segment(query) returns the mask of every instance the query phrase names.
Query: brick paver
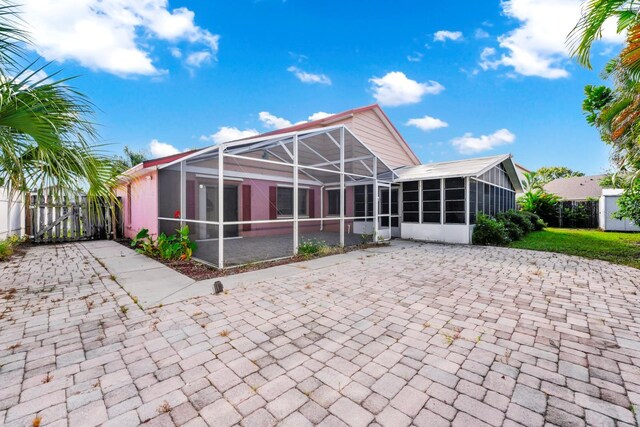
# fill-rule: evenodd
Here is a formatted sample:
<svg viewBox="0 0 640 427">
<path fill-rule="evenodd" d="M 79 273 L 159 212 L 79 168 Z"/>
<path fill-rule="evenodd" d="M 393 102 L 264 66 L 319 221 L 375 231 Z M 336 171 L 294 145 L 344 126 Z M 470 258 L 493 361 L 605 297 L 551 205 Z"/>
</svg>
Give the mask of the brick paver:
<svg viewBox="0 0 640 427">
<path fill-rule="evenodd" d="M 39 418 L 42 425 L 178 425 L 201 426 L 343 425 L 422 426 L 451 425 L 637 425 L 640 421 L 640 277 L 639 270 L 562 255 L 505 249 L 425 244 L 381 253 L 367 251 L 357 260 L 326 269 L 302 271 L 297 275 L 143 311 L 80 243 L 34 247 L 0 266 L 0 424 L 15 426 L 31 425 Z"/>
</svg>

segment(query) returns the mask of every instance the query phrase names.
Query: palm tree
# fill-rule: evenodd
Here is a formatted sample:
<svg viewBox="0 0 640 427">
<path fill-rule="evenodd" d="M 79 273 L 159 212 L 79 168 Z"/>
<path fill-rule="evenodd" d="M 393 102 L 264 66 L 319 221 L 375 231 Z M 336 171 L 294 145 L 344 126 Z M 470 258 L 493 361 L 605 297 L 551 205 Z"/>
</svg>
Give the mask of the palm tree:
<svg viewBox="0 0 640 427">
<path fill-rule="evenodd" d="M 71 79 L 56 79 L 57 73 L 47 76 L 48 64 L 32 70 L 36 63 L 32 62 L 24 66 L 26 54 L 23 46 L 30 43 L 29 37 L 22 29 L 17 6 L 5 0 L 0 0 L 0 185 L 10 189 L 10 200 L 15 202 L 17 194 L 46 189 L 52 194 L 60 196 L 86 192 L 91 206 L 95 206 L 100 201 L 115 200 L 112 190 L 113 163 L 106 157 L 100 154 L 96 149 L 97 134 L 94 123 L 89 119 L 93 114 L 93 107 L 86 97 L 69 85 Z"/>
<path fill-rule="evenodd" d="M 640 4 L 634 0 L 586 0 L 583 6 L 581 18 L 568 36 L 568 42 L 572 55 L 584 66 L 591 68 L 590 60 L 593 43 L 602 37 L 603 27 L 608 20 L 612 19 L 616 21 L 618 34 L 627 31 L 627 45 L 620 55 L 620 65 L 626 68 L 632 77 L 636 78 L 640 76 Z"/>
<path fill-rule="evenodd" d="M 125 146 L 123 150 L 123 156 L 117 156 L 114 161 L 119 169 L 121 169 L 120 173 L 135 166 L 147 160 L 147 155 L 144 151 L 140 150 L 136 151 L 127 146 Z"/>
</svg>

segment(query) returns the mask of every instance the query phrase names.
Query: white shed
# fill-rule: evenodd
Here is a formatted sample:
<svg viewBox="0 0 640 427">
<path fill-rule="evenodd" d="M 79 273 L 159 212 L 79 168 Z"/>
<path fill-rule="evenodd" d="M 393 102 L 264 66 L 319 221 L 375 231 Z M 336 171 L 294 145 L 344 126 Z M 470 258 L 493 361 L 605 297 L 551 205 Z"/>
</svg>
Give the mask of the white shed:
<svg viewBox="0 0 640 427">
<path fill-rule="evenodd" d="M 640 231 L 640 227 L 628 220 L 622 220 L 614 219 L 612 216 L 618 209 L 617 201 L 624 190 L 620 189 L 603 189 L 599 202 L 599 219 L 600 227 L 605 231 L 632 231 L 636 232 Z"/>
</svg>

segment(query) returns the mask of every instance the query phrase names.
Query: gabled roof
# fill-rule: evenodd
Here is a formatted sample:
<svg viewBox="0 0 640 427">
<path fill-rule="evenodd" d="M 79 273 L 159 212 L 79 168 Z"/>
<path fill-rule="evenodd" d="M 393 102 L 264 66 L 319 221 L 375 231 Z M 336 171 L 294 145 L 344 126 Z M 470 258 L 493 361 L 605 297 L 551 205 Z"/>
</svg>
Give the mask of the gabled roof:
<svg viewBox="0 0 640 427">
<path fill-rule="evenodd" d="M 436 179 L 454 177 L 476 177 L 482 174 L 501 163 L 505 162 L 505 168 L 512 181 L 514 187 L 517 191 L 521 189 L 521 184 L 516 172 L 515 165 L 509 154 L 477 158 L 454 161 L 431 163 L 410 167 L 401 168 L 394 171 L 398 176 L 397 182 L 428 179 Z"/>
<path fill-rule="evenodd" d="M 355 114 L 366 111 L 374 111 L 397 140 L 401 146 L 414 161 L 419 164 L 419 160 L 408 144 L 403 138 L 378 104 L 369 105 L 352 109 L 317 120 L 307 122 L 245 138 L 226 142 L 225 144 L 246 140 L 253 140 L 257 138 L 272 136 L 301 131 L 314 128 L 318 128 L 330 126 Z M 211 146 L 200 149 L 154 159 L 143 162 L 143 167 L 146 168 L 170 163 L 192 154 L 213 147 Z"/>
<path fill-rule="evenodd" d="M 397 141 L 401 147 L 414 162 L 416 164 L 420 164 L 420 160 L 382 109 L 377 103 L 365 106 L 356 108 L 328 116 L 324 118 L 308 122 L 298 124 L 288 127 L 264 133 L 257 136 L 267 136 L 299 131 L 314 128 L 329 126 L 333 125 L 337 122 L 347 119 L 359 113 L 367 111 L 371 111 L 375 112 L 382 122 Z"/>
<path fill-rule="evenodd" d="M 589 198 L 599 198 L 602 193 L 602 188 L 600 185 L 600 181 L 605 177 L 604 173 L 600 175 L 584 176 L 580 177 L 560 178 L 552 181 L 544 185 L 544 190 L 559 196 L 564 200 L 574 200 L 578 201 L 585 200 Z"/>
</svg>

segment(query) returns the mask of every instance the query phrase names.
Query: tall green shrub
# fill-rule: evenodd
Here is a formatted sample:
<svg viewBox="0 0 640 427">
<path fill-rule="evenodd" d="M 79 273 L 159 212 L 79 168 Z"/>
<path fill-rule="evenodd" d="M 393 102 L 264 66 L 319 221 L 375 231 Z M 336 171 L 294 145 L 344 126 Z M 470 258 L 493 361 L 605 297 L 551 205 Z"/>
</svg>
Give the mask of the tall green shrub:
<svg viewBox="0 0 640 427">
<path fill-rule="evenodd" d="M 510 242 L 509 235 L 503 223 L 484 214 L 478 214 L 472 237 L 473 244 L 482 245 L 502 245 Z"/>
</svg>

